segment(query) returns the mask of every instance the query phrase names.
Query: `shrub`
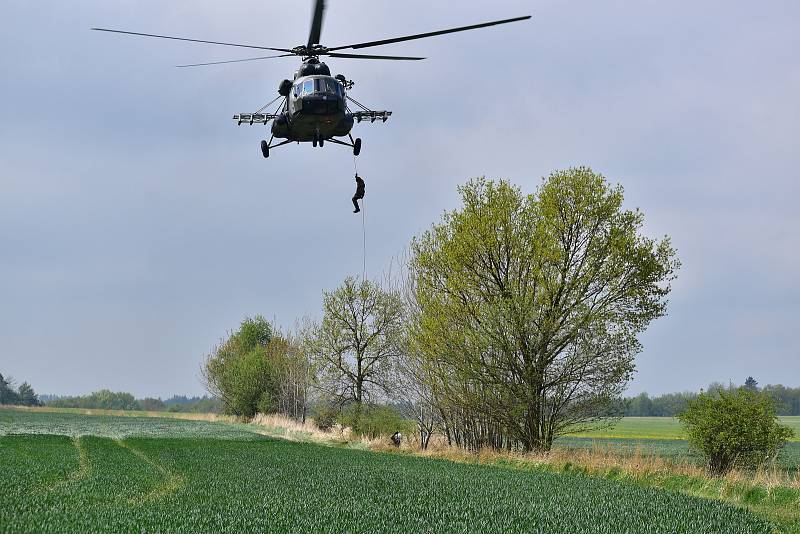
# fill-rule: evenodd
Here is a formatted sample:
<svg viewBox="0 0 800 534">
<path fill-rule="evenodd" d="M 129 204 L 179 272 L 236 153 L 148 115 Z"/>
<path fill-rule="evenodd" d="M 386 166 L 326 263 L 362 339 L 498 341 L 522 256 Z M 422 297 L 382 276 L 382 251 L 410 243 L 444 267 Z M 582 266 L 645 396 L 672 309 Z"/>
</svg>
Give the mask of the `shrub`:
<svg viewBox="0 0 800 534">
<path fill-rule="evenodd" d="M 678 416 L 686 428 L 690 445 L 704 455 L 707 459 L 709 471 L 713 474 L 723 474 L 735 467 L 752 467 L 773 460 L 784 445 L 787 439 L 793 436 L 793 430 L 778 423 L 774 400 L 767 395 L 744 388 L 732 391 L 718 391 L 713 394 L 701 393 L 696 399 L 689 401 L 687 409 Z"/>
<path fill-rule="evenodd" d="M 333 427 L 336 422 L 340 412 L 338 408 L 330 405 L 321 405 L 316 407 L 313 418 L 317 428 L 323 431 L 328 431 L 333 428 Z"/>
<path fill-rule="evenodd" d="M 339 421 L 342 426 L 351 428 L 354 435 L 372 439 L 389 436 L 398 431 L 408 434 L 413 432 L 413 422 L 404 418 L 395 410 L 386 406 L 370 406 L 359 404 L 352 404 L 342 411 Z"/>
</svg>

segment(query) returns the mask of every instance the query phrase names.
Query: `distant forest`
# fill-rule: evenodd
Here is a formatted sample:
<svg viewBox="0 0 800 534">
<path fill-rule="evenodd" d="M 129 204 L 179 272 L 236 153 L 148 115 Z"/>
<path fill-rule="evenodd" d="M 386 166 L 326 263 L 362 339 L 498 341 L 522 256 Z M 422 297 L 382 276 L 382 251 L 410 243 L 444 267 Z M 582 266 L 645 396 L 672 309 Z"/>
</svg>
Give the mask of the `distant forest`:
<svg viewBox="0 0 800 534">
<path fill-rule="evenodd" d="M 65 396 L 43 395 L 39 398 L 47 406 L 67 408 L 97 409 L 155 411 L 197 413 L 217 413 L 220 409 L 220 402 L 215 398 L 206 396 L 200 397 L 174 396 L 165 400 L 147 397 L 142 399 L 136 399 L 132 394 L 124 392 L 114 392 L 107 390 L 102 390 L 83 396 Z"/>
<path fill-rule="evenodd" d="M 105 389 L 82 396 L 63 396 L 44 394 L 38 395 L 28 382 L 22 382 L 18 387 L 13 377 L 0 375 L 0 405 L 15 405 L 32 407 L 45 405 L 54 407 L 90 409 L 130 410 L 198 413 L 218 413 L 222 407 L 220 403 L 215 397 L 203 396 L 188 397 L 176 395 L 168 399 L 152 398 L 136 399 L 132 394 L 124 392 L 115 392 Z"/>
<path fill-rule="evenodd" d="M 686 408 L 688 401 L 697 397 L 698 393 L 692 392 L 670 393 L 652 397 L 645 392 L 637 396 L 623 399 L 622 411 L 625 416 L 675 416 Z M 768 394 L 775 399 L 778 416 L 800 415 L 800 387 L 793 388 L 780 385 L 768 385 L 760 387 L 755 379 L 748 377 L 743 387 Z M 705 391 L 709 393 L 721 390 L 731 390 L 739 387 L 732 383 L 727 385 L 715 382 L 709 385 Z"/>
</svg>

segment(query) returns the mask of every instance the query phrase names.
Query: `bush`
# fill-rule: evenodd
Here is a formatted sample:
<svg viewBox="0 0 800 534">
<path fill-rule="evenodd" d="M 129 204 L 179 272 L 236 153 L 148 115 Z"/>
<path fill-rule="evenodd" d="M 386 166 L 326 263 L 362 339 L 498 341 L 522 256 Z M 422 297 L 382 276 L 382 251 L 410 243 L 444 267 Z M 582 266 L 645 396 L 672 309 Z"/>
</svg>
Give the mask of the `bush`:
<svg viewBox="0 0 800 534">
<path fill-rule="evenodd" d="M 342 411 L 339 421 L 342 426 L 352 428 L 353 435 L 372 439 L 389 436 L 398 431 L 408 434 L 413 432 L 413 422 L 404 418 L 395 410 L 386 406 L 368 406 L 360 404 L 352 404 Z"/>
<path fill-rule="evenodd" d="M 315 423 L 318 428 L 323 431 L 327 431 L 331 430 L 336 422 L 340 412 L 339 409 L 333 406 L 325 405 L 321 405 L 316 408 L 313 417 Z"/>
<path fill-rule="evenodd" d="M 707 459 L 710 472 L 716 475 L 723 474 L 735 467 L 752 467 L 773 460 L 789 438 L 793 436 L 793 430 L 778 423 L 774 400 L 768 395 L 743 388 L 732 391 L 718 391 L 713 394 L 701 393 L 696 399 L 689 401 L 687 409 L 677 416 L 686 428 L 690 445 L 704 455 Z"/>
</svg>

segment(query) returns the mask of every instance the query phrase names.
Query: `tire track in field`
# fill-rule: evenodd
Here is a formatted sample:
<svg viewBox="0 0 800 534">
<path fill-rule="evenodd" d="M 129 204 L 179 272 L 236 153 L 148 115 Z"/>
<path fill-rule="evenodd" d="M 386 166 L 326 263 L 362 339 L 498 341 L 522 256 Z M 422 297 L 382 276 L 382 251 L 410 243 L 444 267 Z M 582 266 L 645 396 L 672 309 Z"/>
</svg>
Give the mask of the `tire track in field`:
<svg viewBox="0 0 800 534">
<path fill-rule="evenodd" d="M 65 478 L 43 487 L 41 489 L 46 492 L 50 492 L 72 483 L 85 479 L 91 474 L 92 468 L 88 454 L 80 436 L 74 436 L 71 440 L 77 452 L 78 458 L 78 467 Z"/>
<path fill-rule="evenodd" d="M 141 504 L 166 497 L 177 492 L 185 483 L 185 478 L 181 475 L 172 471 L 160 463 L 148 457 L 145 453 L 120 439 L 114 439 L 115 444 L 128 451 L 139 459 L 159 472 L 164 480 L 143 496 L 129 499 L 129 503 L 134 504 Z"/>
</svg>

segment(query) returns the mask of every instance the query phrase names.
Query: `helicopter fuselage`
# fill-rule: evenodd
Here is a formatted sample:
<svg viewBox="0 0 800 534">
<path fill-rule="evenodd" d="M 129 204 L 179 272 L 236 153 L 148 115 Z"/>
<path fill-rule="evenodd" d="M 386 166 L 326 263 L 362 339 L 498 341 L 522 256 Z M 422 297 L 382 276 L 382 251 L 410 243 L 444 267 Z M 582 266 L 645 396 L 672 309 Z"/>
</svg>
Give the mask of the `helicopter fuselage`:
<svg viewBox="0 0 800 534">
<path fill-rule="evenodd" d="M 316 139 L 329 139 L 340 136 L 347 136 L 352 129 L 354 122 L 353 116 L 347 113 L 345 88 L 340 81 L 329 75 L 297 76 L 292 84 L 285 110 L 272 124 L 272 133 L 274 137 L 299 142 L 310 142 Z"/>
</svg>

